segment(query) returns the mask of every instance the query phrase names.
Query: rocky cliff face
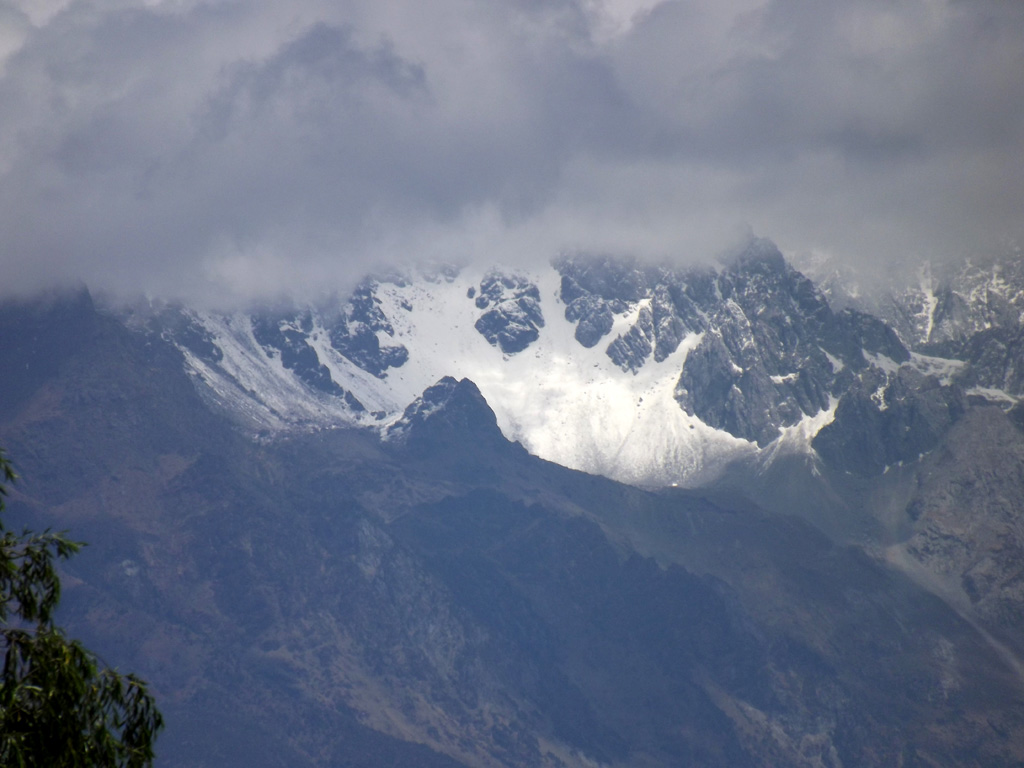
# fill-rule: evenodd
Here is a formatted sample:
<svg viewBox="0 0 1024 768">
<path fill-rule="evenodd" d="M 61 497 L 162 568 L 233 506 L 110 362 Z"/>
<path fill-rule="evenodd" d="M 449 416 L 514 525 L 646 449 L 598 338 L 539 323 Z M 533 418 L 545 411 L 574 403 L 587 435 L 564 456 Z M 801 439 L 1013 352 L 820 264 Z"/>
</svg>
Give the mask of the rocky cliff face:
<svg viewBox="0 0 1024 768">
<path fill-rule="evenodd" d="M 923 374 L 917 369 L 907 366 L 889 374 L 879 370 L 866 372 L 840 400 L 833 420 L 819 431 L 812 443 L 819 456 L 830 466 L 866 477 L 880 475 L 894 465 L 913 462 L 935 449 L 951 427 L 964 415 L 966 408 L 965 396 L 960 386 L 943 384 L 936 377 Z"/>
<path fill-rule="evenodd" d="M 562 275 L 561 293 L 567 319 L 577 323 L 576 337 L 590 347 L 611 331 L 613 315 L 631 306 L 638 307 L 635 323 L 608 344 L 607 354 L 621 369 L 638 372 L 650 358 L 660 362 L 674 352 L 687 334 L 699 334 L 701 338 L 687 358 L 676 387 L 676 399 L 684 410 L 711 426 L 763 446 L 780 436 L 780 430 L 829 408 L 833 397 L 839 398 L 865 370 L 877 369 L 871 358 L 880 355 L 896 366 L 909 360 L 909 354 L 891 329 L 870 315 L 850 309 L 837 314 L 810 281 L 786 263 L 774 244 L 757 240 L 718 272 L 703 268 L 684 270 L 655 269 L 621 261 L 565 258 L 556 264 Z"/>
<path fill-rule="evenodd" d="M 1021 492 L 1024 487 L 1024 434 L 995 407 L 975 409 L 949 433 L 941 448 L 924 460 L 907 511 L 913 531 L 902 547 L 908 555 L 940 579 L 942 587 L 968 613 L 1023 655 L 1024 601 L 1024 519 Z"/>
<path fill-rule="evenodd" d="M 922 353 L 963 362 L 958 378 L 966 388 L 978 396 L 1007 404 L 1024 393 L 1021 335 L 1024 331 L 1024 259 L 1018 250 L 1003 256 L 968 262 L 956 268 L 946 267 L 934 272 L 929 268 L 922 271 L 919 284 L 896 292 L 878 302 L 878 311 L 895 329 L 907 344 Z"/>
</svg>

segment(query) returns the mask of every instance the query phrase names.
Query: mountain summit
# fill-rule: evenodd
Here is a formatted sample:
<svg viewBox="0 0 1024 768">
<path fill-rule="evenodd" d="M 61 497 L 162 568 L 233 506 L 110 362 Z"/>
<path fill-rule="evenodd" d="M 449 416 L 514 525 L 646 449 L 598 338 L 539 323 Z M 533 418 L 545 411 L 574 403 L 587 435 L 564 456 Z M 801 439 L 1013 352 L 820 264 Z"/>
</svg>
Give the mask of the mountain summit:
<svg viewBox="0 0 1024 768">
<path fill-rule="evenodd" d="M 904 400 L 915 392 L 948 386 L 965 361 L 912 351 L 913 339 L 902 339 L 893 326 L 861 309 L 834 310 L 813 283 L 792 267 L 770 241 L 756 240 L 719 268 L 654 266 L 625 258 L 567 256 L 532 274 L 498 269 L 451 268 L 365 280 L 350 296 L 317 305 L 222 316 L 174 305 L 138 309 L 132 321 L 175 345 L 206 401 L 255 432 L 356 425 L 389 431 L 423 392 L 446 376 L 475 381 L 504 434 L 534 454 L 566 466 L 644 486 L 699 485 L 715 480 L 730 463 L 776 454 L 780 446 L 814 456 L 810 441 L 835 415 L 866 414 L 860 444 L 868 447 L 888 421 L 884 393 L 897 383 Z M 909 448 L 883 454 L 882 461 L 853 459 L 841 468 L 870 473 L 910 456 Z M 979 362 L 956 379 L 968 391 L 973 380 L 987 385 L 995 374 Z M 933 431 L 956 420 L 957 395 L 939 397 L 952 411 L 929 420 Z M 833 463 L 853 449 L 832 437 L 819 444 Z M 911 445 L 935 444 L 931 437 Z"/>
<path fill-rule="evenodd" d="M 320 304 L 227 314 L 154 303 L 115 314 L 87 295 L 0 305 L 0 438 L 23 475 L 8 505 L 10 526 L 68 529 L 91 545 L 69 566 L 65 625 L 113 662 L 140 670 L 160 696 L 169 727 L 159 746 L 165 766 L 434 766 L 441 768 L 677 766 L 1018 765 L 1024 757 L 1024 604 L 1021 581 L 1024 439 L 1012 377 L 992 378 L 1017 350 L 1000 340 L 1017 326 L 970 327 L 951 348 L 909 334 L 862 306 L 839 309 L 767 241 L 758 241 L 719 268 L 654 266 L 626 259 L 565 257 L 534 273 L 466 268 L 367 280 L 349 296 Z"/>
</svg>

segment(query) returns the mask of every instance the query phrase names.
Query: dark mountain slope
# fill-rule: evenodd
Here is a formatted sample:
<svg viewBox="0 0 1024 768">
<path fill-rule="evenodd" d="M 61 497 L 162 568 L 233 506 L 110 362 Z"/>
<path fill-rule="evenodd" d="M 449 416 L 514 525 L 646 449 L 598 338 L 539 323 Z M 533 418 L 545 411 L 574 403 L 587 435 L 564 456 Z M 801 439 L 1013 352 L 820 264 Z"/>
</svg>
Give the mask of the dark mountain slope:
<svg viewBox="0 0 1024 768">
<path fill-rule="evenodd" d="M 264 662 L 254 639 L 287 618 L 303 614 L 302 564 L 309 560 L 286 545 L 310 546 L 312 533 L 287 503 L 287 491 L 280 488 L 281 467 L 206 408 L 185 376 L 174 348 L 134 334 L 113 319 L 97 313 L 86 293 L 68 299 L 8 309 L 0 317 L 0 344 L 12 364 L 0 381 L 0 401 L 9 405 L 0 435 L 21 476 L 9 507 L 7 525 L 64 528 L 89 545 L 68 567 L 62 616 L 67 627 L 117 667 L 133 670 L 151 681 L 169 725 L 160 741 L 158 765 L 226 765 L 409 764 L 445 766 L 457 763 L 430 750 L 368 729 L 352 710 L 342 705 L 327 709 L 295 693 L 297 683 Z M 335 746 L 344 759 L 329 757 Z"/>
<path fill-rule="evenodd" d="M 803 521 L 741 505 L 722 506 L 690 493 L 650 493 L 541 462 L 501 437 L 489 408 L 471 382 L 443 381 L 410 409 L 400 431 L 383 443 L 372 433 L 332 430 L 255 443 L 211 415 L 186 378 L 172 348 L 135 335 L 83 305 L 81 327 L 92 326 L 43 377 L 25 382 L 12 372 L 0 386 L 20 393 L 0 425 L 0 438 L 25 475 L 11 502 L 12 525 L 67 527 L 91 545 L 68 566 L 63 622 L 112 663 L 149 678 L 169 719 L 158 766 L 594 765 L 668 766 L 1015 765 L 1024 760 L 1024 687 L 1014 671 L 975 628 L 929 591 L 858 549 L 839 546 Z"/>
<path fill-rule="evenodd" d="M 911 533 L 899 548 L 915 562 L 923 565 L 935 580 L 936 589 L 943 592 L 953 604 L 976 619 L 1020 655 L 1024 655 L 1024 531 L 1020 493 L 1024 485 L 1024 435 L 998 407 L 975 408 L 951 432 L 948 439 L 922 463 L 906 513 Z"/>
</svg>

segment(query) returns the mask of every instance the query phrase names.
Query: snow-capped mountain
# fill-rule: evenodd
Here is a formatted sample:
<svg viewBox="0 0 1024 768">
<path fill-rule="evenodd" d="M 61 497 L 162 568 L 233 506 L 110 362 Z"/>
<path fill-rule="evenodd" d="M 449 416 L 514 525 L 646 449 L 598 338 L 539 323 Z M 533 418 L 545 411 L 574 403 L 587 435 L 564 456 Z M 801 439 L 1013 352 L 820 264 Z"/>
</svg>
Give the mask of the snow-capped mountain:
<svg viewBox="0 0 1024 768">
<path fill-rule="evenodd" d="M 502 432 L 534 454 L 563 465 L 639 485 L 698 485 L 714 479 L 728 463 L 796 452 L 812 454 L 811 441 L 836 413 L 885 412 L 893 398 L 914 399 L 918 391 L 937 390 L 956 414 L 948 373 L 963 363 L 911 354 L 890 325 L 856 308 L 834 311 L 823 294 L 767 241 L 757 240 L 720 268 L 651 266 L 627 259 L 564 256 L 536 272 L 454 267 L 367 279 L 349 296 L 321 304 L 254 313 L 219 314 L 178 307 L 151 308 L 134 319 L 178 346 L 203 396 L 260 431 L 351 424 L 387 430 L 422 392 L 446 376 L 474 381 L 496 414 Z M 897 411 L 876 419 L 854 420 L 858 430 L 881 428 Z M 909 365 L 921 371 L 912 387 L 900 368 Z M 897 449 L 881 466 L 911 455 Z M 833 458 L 842 454 L 831 440 L 824 451 Z M 924 445 L 915 431 L 909 444 Z"/>
<path fill-rule="evenodd" d="M 889 321 L 909 346 L 923 353 L 957 360 L 961 364 L 958 379 L 970 394 L 1012 405 L 1024 392 L 1024 257 L 1019 248 L 999 258 L 968 261 L 956 269 L 933 270 L 929 265 L 921 270 L 919 283 L 885 298 L 879 305 L 879 313 Z"/>
<path fill-rule="evenodd" d="M 977 333 L 997 327 L 1018 328 L 1024 320 L 1024 257 L 1019 249 L 1000 258 L 974 259 L 954 267 L 924 264 L 919 271 L 917 284 L 896 291 L 879 302 L 879 310 L 909 346 L 956 352 Z"/>
<path fill-rule="evenodd" d="M 68 627 L 163 690 L 168 726 L 162 753 L 168 765 L 325 765 L 528 766 L 712 766 L 921 764 L 1010 766 L 1024 753 L 1024 594 L 1021 589 L 1024 430 L 1015 396 L 989 397 L 970 380 L 986 370 L 960 350 L 1015 327 L 998 318 L 951 351 L 906 339 L 865 307 L 840 309 L 769 244 L 760 241 L 718 268 L 669 268 L 616 259 L 571 257 L 532 272 L 466 268 L 370 279 L 337 301 L 236 314 L 153 305 L 119 316 L 96 306 L 88 293 L 0 304 L 0 439 L 24 477 L 9 497 L 10 525 L 71 530 L 92 545 L 69 565 Z M 538 460 L 532 453 L 638 484 L 707 484 L 698 489 L 639 488 Z"/>
<path fill-rule="evenodd" d="M 1019 245 L 1000 253 L 974 257 L 958 263 L 923 263 L 910 280 L 892 285 L 886 290 L 862 290 L 853 271 L 824 258 L 805 258 L 800 264 L 835 305 L 854 306 L 884 320 L 913 354 L 915 365 L 963 387 L 967 396 L 1012 408 L 1024 392 L 1024 252 Z"/>
</svg>

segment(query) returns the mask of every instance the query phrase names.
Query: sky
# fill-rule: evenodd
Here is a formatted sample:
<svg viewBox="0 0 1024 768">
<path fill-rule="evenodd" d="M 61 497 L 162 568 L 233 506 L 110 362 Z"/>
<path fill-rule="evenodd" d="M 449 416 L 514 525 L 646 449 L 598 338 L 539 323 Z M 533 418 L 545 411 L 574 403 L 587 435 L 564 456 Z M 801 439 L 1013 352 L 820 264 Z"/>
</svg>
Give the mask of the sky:
<svg viewBox="0 0 1024 768">
<path fill-rule="evenodd" d="M 0 294 L 22 293 L 80 281 L 98 290 L 210 301 L 342 288 L 369 271 L 412 260 L 530 265 L 564 252 L 592 251 L 682 262 L 710 258 L 752 233 L 773 239 L 787 254 L 821 255 L 877 276 L 924 258 L 957 259 L 1018 241 L 1024 220 L 1024 2 L 996 0 L 378 0 L 0 0 Z"/>
</svg>

